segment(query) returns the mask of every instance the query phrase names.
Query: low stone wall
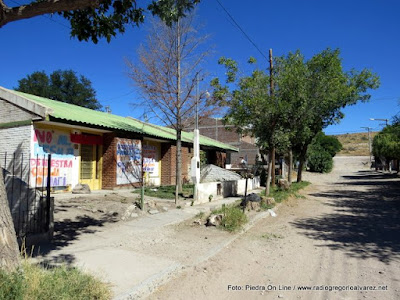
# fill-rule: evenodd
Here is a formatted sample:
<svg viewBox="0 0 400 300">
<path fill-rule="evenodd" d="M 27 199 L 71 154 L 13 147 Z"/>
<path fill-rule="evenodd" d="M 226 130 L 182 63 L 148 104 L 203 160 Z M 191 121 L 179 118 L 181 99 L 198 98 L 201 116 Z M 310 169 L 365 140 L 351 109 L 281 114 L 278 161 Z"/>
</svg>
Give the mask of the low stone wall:
<svg viewBox="0 0 400 300">
<path fill-rule="evenodd" d="M 239 179 L 241 180 L 231 181 L 218 182 L 200 183 L 198 186 L 198 199 L 196 202 L 197 204 L 204 203 L 215 200 L 233 196 L 237 196 L 244 195 L 245 191 L 246 179 Z M 257 176 L 252 179 L 248 179 L 247 185 L 247 189 L 248 193 L 252 190 L 260 187 L 260 178 Z"/>
</svg>

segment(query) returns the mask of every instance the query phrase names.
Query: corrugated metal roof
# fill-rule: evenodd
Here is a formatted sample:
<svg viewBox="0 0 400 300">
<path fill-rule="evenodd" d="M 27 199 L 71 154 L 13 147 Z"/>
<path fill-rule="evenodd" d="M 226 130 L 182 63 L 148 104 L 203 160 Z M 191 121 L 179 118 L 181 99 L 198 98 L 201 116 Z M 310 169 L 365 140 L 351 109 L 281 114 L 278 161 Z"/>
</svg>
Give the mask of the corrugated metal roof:
<svg viewBox="0 0 400 300">
<path fill-rule="evenodd" d="M 54 118 L 64 120 L 76 122 L 88 125 L 93 125 L 103 127 L 109 129 L 114 129 L 132 132 L 159 138 L 176 141 L 176 132 L 174 129 L 162 126 L 146 123 L 133 118 L 128 118 L 103 112 L 97 111 L 71 104 L 53 100 L 29 94 L 16 91 L 9 91 L 20 96 L 44 106 L 50 109 L 49 115 Z M 225 150 L 238 151 L 239 149 L 230 145 L 220 142 L 204 136 L 200 136 L 200 145 L 217 148 Z M 182 132 L 182 142 L 193 143 L 193 132 Z"/>
</svg>

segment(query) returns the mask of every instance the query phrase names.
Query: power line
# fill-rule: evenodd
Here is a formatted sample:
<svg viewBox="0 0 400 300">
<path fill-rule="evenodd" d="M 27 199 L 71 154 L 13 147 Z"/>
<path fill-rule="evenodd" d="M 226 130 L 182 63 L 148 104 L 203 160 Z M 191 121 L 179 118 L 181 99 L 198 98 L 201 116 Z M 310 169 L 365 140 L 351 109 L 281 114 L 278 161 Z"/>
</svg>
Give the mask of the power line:
<svg viewBox="0 0 400 300">
<path fill-rule="evenodd" d="M 242 33 L 247 39 L 258 51 L 268 62 L 269 60 L 266 56 L 259 48 L 255 43 L 249 36 L 242 28 L 229 12 L 222 4 L 219 0 L 216 0 L 216 1 L 233 22 L 236 26 Z"/>
<path fill-rule="evenodd" d="M 112 97 L 105 100 L 103 100 L 103 102 L 107 102 L 117 99 L 127 96 L 135 92 L 135 90 L 134 92 L 133 90 L 129 92 L 122 95 Z"/>
<path fill-rule="evenodd" d="M 346 131 L 338 132 L 334 132 L 324 133 L 327 135 L 343 135 L 347 134 L 360 133 L 366 133 L 366 131 L 362 131 L 359 130 L 355 131 Z M 375 129 L 372 129 L 371 132 L 375 132 L 373 130 Z"/>
</svg>

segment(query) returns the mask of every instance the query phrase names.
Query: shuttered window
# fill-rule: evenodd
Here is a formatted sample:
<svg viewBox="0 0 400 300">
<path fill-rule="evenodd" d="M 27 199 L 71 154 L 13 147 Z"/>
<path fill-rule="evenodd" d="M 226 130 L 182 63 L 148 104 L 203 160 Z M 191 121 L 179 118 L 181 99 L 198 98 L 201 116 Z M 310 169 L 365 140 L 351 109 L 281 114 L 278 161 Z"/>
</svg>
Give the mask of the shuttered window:
<svg viewBox="0 0 400 300">
<path fill-rule="evenodd" d="M 93 145 L 81 145 L 81 179 L 92 179 L 93 167 Z"/>
</svg>

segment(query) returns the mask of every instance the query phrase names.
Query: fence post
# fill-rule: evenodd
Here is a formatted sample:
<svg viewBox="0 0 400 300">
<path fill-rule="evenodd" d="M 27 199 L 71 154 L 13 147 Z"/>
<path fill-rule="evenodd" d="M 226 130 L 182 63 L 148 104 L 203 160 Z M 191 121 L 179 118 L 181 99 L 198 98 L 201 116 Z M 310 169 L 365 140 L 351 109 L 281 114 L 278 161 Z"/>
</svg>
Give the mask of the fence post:
<svg viewBox="0 0 400 300">
<path fill-rule="evenodd" d="M 48 155 L 47 170 L 47 176 L 46 195 L 46 215 L 47 213 L 46 220 L 46 229 L 48 232 L 50 225 L 50 218 L 51 208 L 50 210 L 51 203 L 50 199 L 51 179 L 51 154 Z"/>
</svg>

